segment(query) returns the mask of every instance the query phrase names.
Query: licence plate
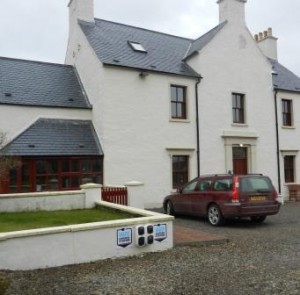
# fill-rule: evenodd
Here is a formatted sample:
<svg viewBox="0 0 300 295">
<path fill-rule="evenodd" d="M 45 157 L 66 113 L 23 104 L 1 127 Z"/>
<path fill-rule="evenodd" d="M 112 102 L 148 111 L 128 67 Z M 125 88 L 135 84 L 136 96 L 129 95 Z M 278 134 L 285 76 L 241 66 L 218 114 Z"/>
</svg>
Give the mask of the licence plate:
<svg viewBox="0 0 300 295">
<path fill-rule="evenodd" d="M 265 201 L 266 200 L 266 196 L 250 196 L 250 201 Z"/>
</svg>

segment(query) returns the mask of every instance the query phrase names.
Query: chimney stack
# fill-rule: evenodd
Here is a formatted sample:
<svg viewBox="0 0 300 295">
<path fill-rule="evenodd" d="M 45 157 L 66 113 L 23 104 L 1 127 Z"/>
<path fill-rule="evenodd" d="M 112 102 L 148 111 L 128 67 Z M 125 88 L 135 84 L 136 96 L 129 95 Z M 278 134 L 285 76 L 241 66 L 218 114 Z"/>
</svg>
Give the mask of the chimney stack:
<svg viewBox="0 0 300 295">
<path fill-rule="evenodd" d="M 245 3 L 247 3 L 247 0 L 218 0 L 217 2 L 219 5 L 219 22 L 221 23 L 225 21 L 227 21 L 236 25 L 240 25 L 245 24 Z"/>
<path fill-rule="evenodd" d="M 263 32 L 259 32 L 259 33 L 254 35 L 254 39 L 259 47 L 267 57 L 273 59 L 277 60 L 278 59 L 277 52 L 277 38 L 273 36 L 272 28 L 269 28 Z"/>
</svg>

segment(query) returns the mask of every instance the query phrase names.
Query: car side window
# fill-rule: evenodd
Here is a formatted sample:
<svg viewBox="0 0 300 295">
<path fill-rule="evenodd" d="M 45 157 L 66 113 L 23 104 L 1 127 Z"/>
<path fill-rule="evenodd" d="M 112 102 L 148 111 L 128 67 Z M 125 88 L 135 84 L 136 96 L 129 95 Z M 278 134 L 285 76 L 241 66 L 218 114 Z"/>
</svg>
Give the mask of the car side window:
<svg viewBox="0 0 300 295">
<path fill-rule="evenodd" d="M 183 193 L 188 193 L 194 191 L 195 191 L 196 186 L 198 182 L 198 180 L 196 179 L 192 181 L 183 187 L 182 192 Z"/>
<path fill-rule="evenodd" d="M 211 186 L 211 181 L 209 180 L 201 180 L 203 181 L 199 181 L 196 187 L 196 190 L 199 191 L 206 191 L 210 190 Z"/>
<path fill-rule="evenodd" d="M 232 190 L 233 183 L 232 182 L 232 178 L 228 178 L 226 179 L 220 179 L 215 181 L 214 186 L 214 190 L 217 191 L 228 191 Z"/>
</svg>

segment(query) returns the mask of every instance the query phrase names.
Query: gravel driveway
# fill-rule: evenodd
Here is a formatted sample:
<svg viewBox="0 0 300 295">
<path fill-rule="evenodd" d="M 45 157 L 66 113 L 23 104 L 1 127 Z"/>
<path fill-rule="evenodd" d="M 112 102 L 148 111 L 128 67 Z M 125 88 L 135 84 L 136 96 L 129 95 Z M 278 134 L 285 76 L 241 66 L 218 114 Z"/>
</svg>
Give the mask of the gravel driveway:
<svg viewBox="0 0 300 295">
<path fill-rule="evenodd" d="M 176 218 L 175 224 L 229 237 L 230 242 L 224 245 L 206 246 L 197 247 L 193 246 L 178 247 L 167 252 L 148 254 L 138 257 L 115 260 L 107 260 L 94 263 L 42 270 L 22 272 L 0 272 L 12 280 L 12 286 L 6 294 L 30 295 L 37 294 L 45 295 L 49 294 L 74 295 L 129 294 L 228 294 L 232 295 L 261 294 L 300 294 L 300 203 L 286 203 L 278 215 L 270 217 L 261 225 L 256 225 L 246 220 L 227 223 L 225 226 L 217 228 L 211 227 L 204 219 L 182 218 Z"/>
</svg>

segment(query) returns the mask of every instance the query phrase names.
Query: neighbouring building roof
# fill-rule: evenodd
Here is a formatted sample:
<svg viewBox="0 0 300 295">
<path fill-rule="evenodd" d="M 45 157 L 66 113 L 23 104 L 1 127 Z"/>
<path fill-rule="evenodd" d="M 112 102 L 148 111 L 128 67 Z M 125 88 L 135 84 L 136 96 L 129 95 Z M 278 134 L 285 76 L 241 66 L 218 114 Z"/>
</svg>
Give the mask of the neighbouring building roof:
<svg viewBox="0 0 300 295">
<path fill-rule="evenodd" d="M 92 108 L 84 93 L 79 80 L 76 74 L 74 67 L 68 65 L 64 65 L 6 58 L 0 58 L 0 104 L 18 105 L 27 106 L 55 107 L 76 108 Z"/>
<path fill-rule="evenodd" d="M 279 63 L 278 61 L 270 59 L 273 69 L 273 76 L 272 74 L 274 88 L 276 89 L 295 92 L 300 92 L 300 78 L 297 76 L 292 72 Z"/>
<path fill-rule="evenodd" d="M 95 19 L 95 24 L 80 21 L 79 23 L 89 42 L 100 60 L 103 64 L 127 67 L 150 71 L 154 71 L 194 77 L 200 77 L 199 73 L 196 72 L 186 63 L 183 60 L 193 40 L 170 35 L 140 28 L 99 19 Z M 140 50 L 135 50 L 131 43 L 142 45 L 137 45 Z"/>
<path fill-rule="evenodd" d="M 5 154 L 20 156 L 94 156 L 103 155 L 103 151 L 91 121 L 83 120 L 44 119 L 39 119 L 5 147 L 2 151 Z"/>
</svg>

